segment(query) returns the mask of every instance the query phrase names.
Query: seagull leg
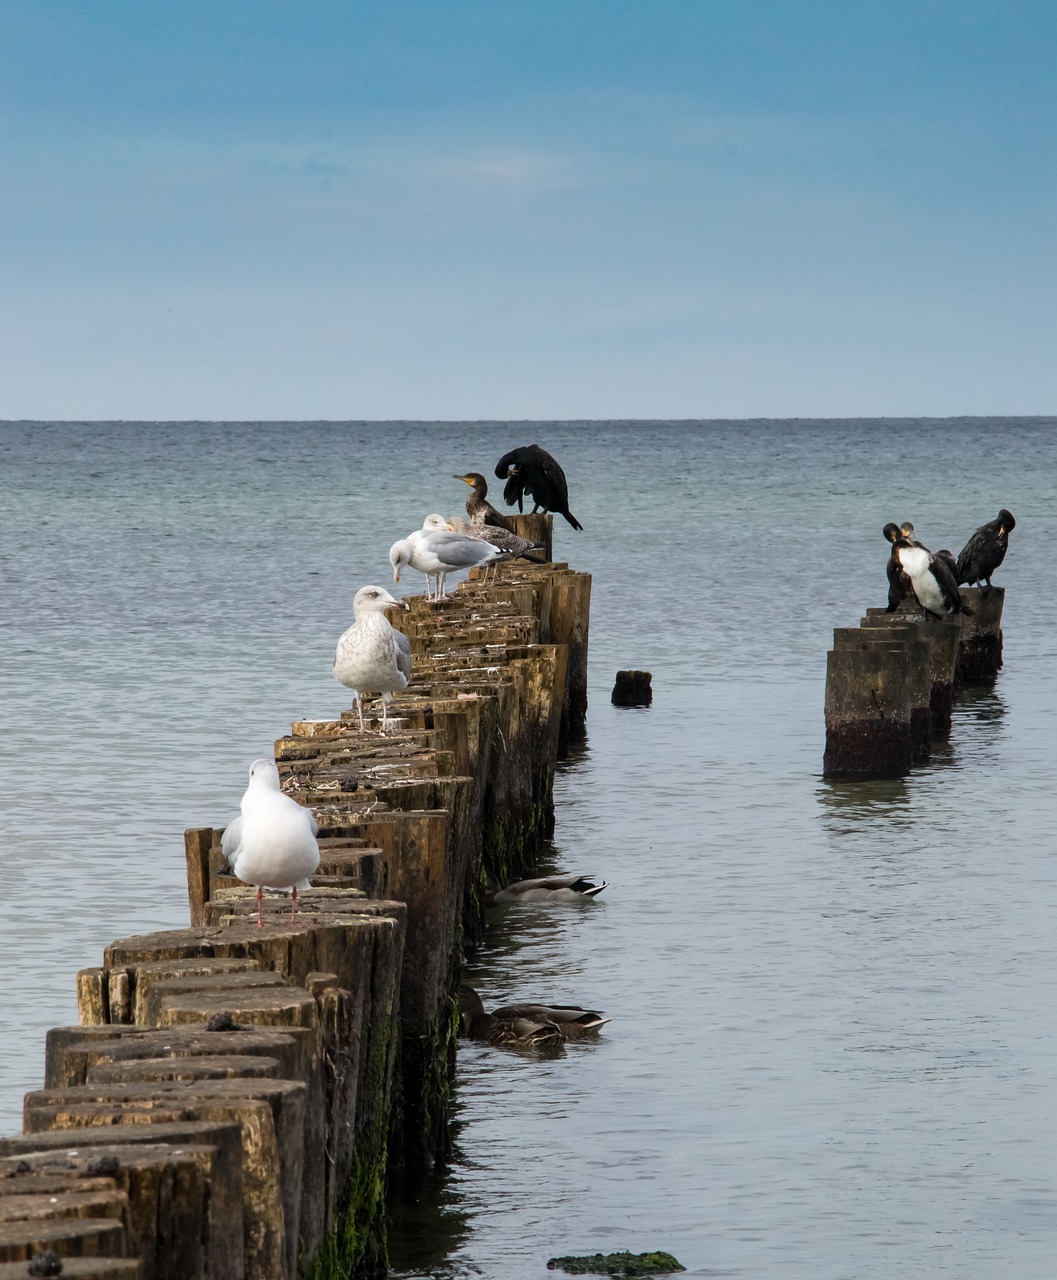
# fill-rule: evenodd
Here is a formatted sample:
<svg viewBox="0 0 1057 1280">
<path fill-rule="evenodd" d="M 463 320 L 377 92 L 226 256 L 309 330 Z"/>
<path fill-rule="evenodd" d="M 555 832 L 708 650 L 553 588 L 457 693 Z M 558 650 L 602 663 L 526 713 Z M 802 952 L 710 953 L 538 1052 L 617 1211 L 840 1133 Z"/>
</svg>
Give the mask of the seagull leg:
<svg viewBox="0 0 1057 1280">
<path fill-rule="evenodd" d="M 290 918 L 292 922 L 296 920 L 297 890 L 296 885 L 292 889 L 292 897 L 291 914 Z"/>
<path fill-rule="evenodd" d="M 264 925 L 262 911 L 262 900 L 263 902 L 262 886 L 258 886 L 257 891 L 258 919 L 258 927 L 263 928 Z"/>
<path fill-rule="evenodd" d="M 354 690 L 355 703 L 359 714 L 359 727 L 361 732 L 365 732 L 365 726 L 362 705 L 362 698 L 360 693 L 358 690 Z"/>
</svg>

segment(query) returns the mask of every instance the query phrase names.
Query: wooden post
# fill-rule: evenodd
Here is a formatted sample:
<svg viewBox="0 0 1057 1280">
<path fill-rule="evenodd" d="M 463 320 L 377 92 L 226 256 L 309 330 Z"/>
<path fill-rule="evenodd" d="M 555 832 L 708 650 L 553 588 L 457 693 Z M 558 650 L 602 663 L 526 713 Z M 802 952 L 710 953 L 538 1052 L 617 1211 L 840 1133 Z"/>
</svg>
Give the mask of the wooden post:
<svg viewBox="0 0 1057 1280">
<path fill-rule="evenodd" d="M 827 675 L 825 708 L 826 738 L 823 772 L 829 778 L 899 777 L 910 771 L 912 759 L 910 719 L 911 655 L 907 642 L 888 640 L 882 631 L 872 634 L 867 629 L 839 628 L 834 630 L 834 648 L 827 656 Z"/>
<path fill-rule="evenodd" d="M 199 927 L 205 923 L 206 916 L 205 905 L 210 895 L 210 851 L 214 842 L 214 832 L 211 827 L 188 829 L 184 831 L 184 841 L 190 916 L 190 922 L 193 927 Z"/>
<path fill-rule="evenodd" d="M 1005 588 L 995 586 L 986 592 L 979 588 L 960 588 L 962 602 L 975 611 L 972 617 L 961 616 L 961 640 L 956 669 L 956 682 L 960 684 L 993 681 L 1003 665 L 1003 635 L 1001 627 Z"/>
<path fill-rule="evenodd" d="M 932 681 L 930 700 L 931 738 L 944 739 L 950 735 L 955 674 L 961 634 L 960 621 L 942 621 L 927 618 L 921 611 L 896 615 L 913 624 L 928 647 Z M 885 611 L 872 608 L 867 610 L 867 617 L 871 620 Z"/>
<path fill-rule="evenodd" d="M 912 760 L 915 765 L 929 762 L 931 751 L 931 699 L 932 677 L 929 648 L 919 635 L 915 627 L 901 614 L 884 612 L 863 617 L 860 627 L 882 629 L 894 639 L 901 639 L 907 644 L 910 658 L 910 686 L 909 690 Z"/>
</svg>

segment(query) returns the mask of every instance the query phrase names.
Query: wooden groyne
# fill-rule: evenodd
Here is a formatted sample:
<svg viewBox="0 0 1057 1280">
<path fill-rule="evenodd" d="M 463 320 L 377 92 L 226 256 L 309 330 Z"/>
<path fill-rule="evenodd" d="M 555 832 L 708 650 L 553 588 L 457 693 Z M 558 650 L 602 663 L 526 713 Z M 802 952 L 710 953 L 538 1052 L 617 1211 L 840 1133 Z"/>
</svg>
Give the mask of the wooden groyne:
<svg viewBox="0 0 1057 1280">
<path fill-rule="evenodd" d="M 858 627 L 835 628 L 833 649 L 828 653 L 825 708 L 826 740 L 823 769 L 825 777 L 853 779 L 902 776 L 930 758 L 932 743 L 950 736 L 952 707 L 958 686 L 994 680 L 1002 665 L 1002 616 L 1004 588 L 960 588 L 961 599 L 974 613 L 935 620 L 908 598 L 898 611 L 868 608 Z"/>
<path fill-rule="evenodd" d="M 66 1277 L 282 1280 L 380 1274 L 387 1264 L 382 1199 L 389 1170 L 422 1170 L 450 1154 L 448 1102 L 454 1062 L 458 985 L 464 943 L 481 935 L 486 882 L 512 880 L 530 869 L 540 840 L 552 832 L 554 761 L 584 731 L 590 578 L 561 564 L 503 564 L 491 586 L 479 574 L 439 605 L 416 599 L 398 624 L 411 638 L 415 673 L 387 737 L 357 730 L 351 711 L 331 720 L 297 721 L 274 749 L 285 791 L 314 809 L 322 862 L 291 923 L 288 897 L 266 899 L 266 929 L 257 928 L 255 891 L 224 872 L 219 828 L 192 828 L 185 837 L 191 927 L 114 941 L 99 966 L 77 974 L 79 1026 L 53 1029 L 46 1039 L 44 1088 L 25 1097 L 23 1134 L 0 1140 L 0 1277 L 31 1274 L 28 1260 L 53 1250 Z M 550 517 L 520 517 L 520 533 L 549 545 Z"/>
</svg>

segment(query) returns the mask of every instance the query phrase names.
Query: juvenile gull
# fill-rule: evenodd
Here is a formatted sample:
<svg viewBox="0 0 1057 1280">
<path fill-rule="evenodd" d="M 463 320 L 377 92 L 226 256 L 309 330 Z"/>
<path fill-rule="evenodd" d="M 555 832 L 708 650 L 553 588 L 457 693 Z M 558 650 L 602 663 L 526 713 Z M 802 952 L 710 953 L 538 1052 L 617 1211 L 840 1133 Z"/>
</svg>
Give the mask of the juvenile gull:
<svg viewBox="0 0 1057 1280">
<path fill-rule="evenodd" d="M 409 638 L 391 626 L 383 610 L 393 606 L 409 609 L 405 601 L 395 599 L 385 588 L 369 585 L 358 590 L 353 603 L 355 622 L 341 635 L 336 648 L 333 673 L 338 681 L 353 690 L 361 732 L 365 729 L 361 698 L 368 693 L 379 693 L 383 699 L 382 733 L 387 725 L 387 708 L 393 692 L 406 688 L 411 676 L 411 654 Z"/>
<path fill-rule="evenodd" d="M 439 600 L 445 598 L 446 573 L 490 563 L 498 559 L 509 558 L 509 553 L 503 552 L 481 538 L 469 536 L 446 529 L 432 531 L 421 530 L 393 544 L 389 556 L 394 572 L 394 581 L 399 582 L 401 569 L 407 565 L 423 573 L 428 577 L 435 576 L 438 580 L 437 593 L 427 599 Z"/>
<path fill-rule="evenodd" d="M 534 542 L 506 529 L 484 524 L 473 523 L 457 516 L 449 516 L 448 523 L 453 531 L 485 541 L 516 558 L 520 557 L 531 558 L 527 553 L 535 551 L 544 551 L 544 543 Z"/>
<path fill-rule="evenodd" d="M 291 921 L 296 918 L 297 890 L 311 887 L 306 877 L 315 872 L 319 862 L 319 852 L 316 840 L 317 825 L 312 812 L 281 792 L 278 770 L 273 760 L 259 757 L 250 765 L 248 786 L 241 800 L 240 815 L 224 830 L 222 848 L 237 878 L 257 888 L 258 926 L 263 928 L 262 891 L 264 887 L 292 890 Z"/>
</svg>

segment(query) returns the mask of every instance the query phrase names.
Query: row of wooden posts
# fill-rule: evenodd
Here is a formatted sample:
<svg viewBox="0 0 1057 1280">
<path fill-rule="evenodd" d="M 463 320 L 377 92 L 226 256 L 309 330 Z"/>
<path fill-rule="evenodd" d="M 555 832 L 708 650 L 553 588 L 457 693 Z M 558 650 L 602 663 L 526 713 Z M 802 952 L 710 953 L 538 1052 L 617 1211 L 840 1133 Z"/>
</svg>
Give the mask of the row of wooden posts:
<svg viewBox="0 0 1057 1280">
<path fill-rule="evenodd" d="M 386 1266 L 383 1193 L 388 1171 L 426 1169 L 450 1152 L 448 1105 L 458 1024 L 456 998 L 464 944 L 481 935 L 486 880 L 516 878 L 530 869 L 540 840 L 552 833 L 554 761 L 584 731 L 590 578 L 559 563 L 503 565 L 493 586 L 478 573 L 445 603 L 417 601 L 398 621 L 413 641 L 414 681 L 397 702 L 400 720 L 387 736 L 360 733 L 350 712 L 330 720 L 297 722 L 275 747 L 284 789 L 312 807 L 320 825 L 321 866 L 291 923 L 288 897 L 274 896 L 259 930 L 254 891 L 221 871 L 220 829 L 190 829 L 185 837 L 191 928 L 117 940 L 105 949 L 102 965 L 77 975 L 80 1026 L 53 1029 L 47 1036 L 44 1089 L 25 1096 L 23 1134 L 0 1140 L 0 1278 L 39 1273 L 58 1254 L 63 1275 L 100 1280 L 284 1280 L 380 1274 Z M 519 532 L 550 547 L 550 516 L 525 517 Z"/>
<path fill-rule="evenodd" d="M 902 776 L 929 760 L 933 742 L 949 737 L 955 690 L 962 685 L 993 680 L 1002 666 L 1002 619 L 1004 588 L 961 588 L 961 599 L 974 613 L 940 620 L 928 616 L 910 600 L 894 613 L 878 608 L 868 608 L 858 627 L 835 628 L 833 649 L 828 653 L 825 704 L 826 739 L 823 770 L 826 777 L 852 779 Z"/>
</svg>

